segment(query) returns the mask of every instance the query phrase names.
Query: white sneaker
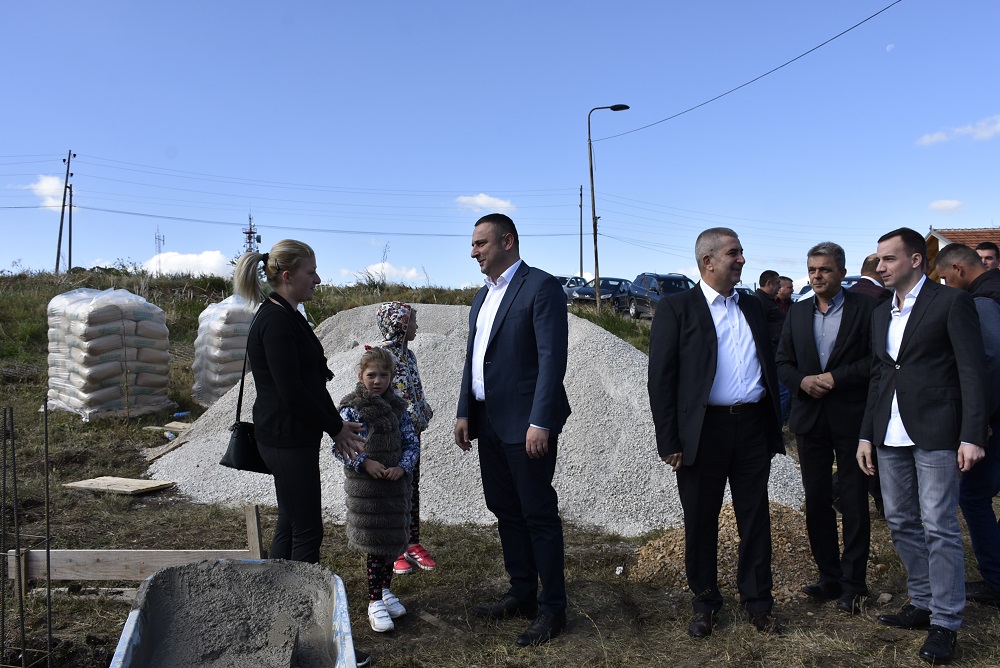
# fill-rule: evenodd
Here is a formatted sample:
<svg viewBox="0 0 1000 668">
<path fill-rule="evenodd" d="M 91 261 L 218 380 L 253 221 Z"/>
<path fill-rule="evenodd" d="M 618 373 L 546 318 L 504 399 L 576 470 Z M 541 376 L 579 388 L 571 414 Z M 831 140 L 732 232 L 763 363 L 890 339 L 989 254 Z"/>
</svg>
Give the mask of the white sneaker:
<svg viewBox="0 0 1000 668">
<path fill-rule="evenodd" d="M 384 588 L 383 587 L 382 600 L 389 615 L 393 620 L 406 614 L 407 610 L 399 600 L 397 596 L 388 589 Z"/>
<path fill-rule="evenodd" d="M 385 632 L 394 630 L 394 624 L 385 604 L 382 600 L 378 600 L 369 602 L 368 613 L 368 619 L 374 632 Z"/>
</svg>

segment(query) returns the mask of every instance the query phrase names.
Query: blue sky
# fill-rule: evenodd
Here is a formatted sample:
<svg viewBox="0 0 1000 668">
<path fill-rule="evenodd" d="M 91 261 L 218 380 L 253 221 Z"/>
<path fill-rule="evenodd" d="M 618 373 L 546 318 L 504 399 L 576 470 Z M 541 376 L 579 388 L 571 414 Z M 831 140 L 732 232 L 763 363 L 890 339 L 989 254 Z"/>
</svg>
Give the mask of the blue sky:
<svg viewBox="0 0 1000 668">
<path fill-rule="evenodd" d="M 519 224 L 522 258 L 555 274 L 576 274 L 580 264 L 580 189 L 583 185 L 584 272 L 592 275 L 594 262 L 587 154 L 587 113 L 593 107 L 626 103 L 628 112 L 595 111 L 592 117 L 601 275 L 631 278 L 643 271 L 681 271 L 697 279 L 692 250 L 697 232 L 718 225 L 735 228 L 745 246 L 747 285 L 766 268 L 801 279 L 809 246 L 828 239 L 844 245 L 852 274 L 883 232 L 896 228 L 994 227 L 1000 225 L 1000 86 L 998 82 L 1000 4 L 993 0 L 946 3 L 918 0 L 740 1 L 576 3 L 381 2 L 172 2 L 25 2 L 6 5 L 0 32 L 4 93 L 0 114 L 0 270 L 54 269 L 66 154 L 73 149 L 73 265 L 126 262 L 167 270 L 222 271 L 243 246 L 242 230 L 252 212 L 265 248 L 284 237 L 300 238 L 315 248 L 323 281 L 344 284 L 369 270 L 414 285 L 462 286 L 482 280 L 469 246 L 473 221 L 492 210 L 504 210 Z M 735 92 L 670 120 L 638 130 L 723 94 L 814 48 L 888 6 L 880 15 L 787 66 Z M 157 232 L 165 255 L 155 262 Z"/>
</svg>

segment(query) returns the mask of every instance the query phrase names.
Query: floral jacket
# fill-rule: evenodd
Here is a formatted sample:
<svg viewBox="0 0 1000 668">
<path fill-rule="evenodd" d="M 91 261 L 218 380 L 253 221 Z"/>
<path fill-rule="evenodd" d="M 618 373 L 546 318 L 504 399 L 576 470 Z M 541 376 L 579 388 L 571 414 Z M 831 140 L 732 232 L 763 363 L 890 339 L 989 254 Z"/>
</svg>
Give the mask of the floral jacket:
<svg viewBox="0 0 1000 668">
<path fill-rule="evenodd" d="M 412 310 L 410 305 L 400 302 L 387 302 L 380 305 L 377 311 L 377 323 L 383 338 L 379 345 L 390 350 L 395 357 L 397 366 L 394 379 L 395 388 L 408 403 L 407 411 L 414 428 L 418 434 L 426 429 L 429 422 L 433 416 L 433 411 L 426 400 L 418 371 L 416 358 L 413 352 L 407 348 L 406 334 Z"/>
</svg>

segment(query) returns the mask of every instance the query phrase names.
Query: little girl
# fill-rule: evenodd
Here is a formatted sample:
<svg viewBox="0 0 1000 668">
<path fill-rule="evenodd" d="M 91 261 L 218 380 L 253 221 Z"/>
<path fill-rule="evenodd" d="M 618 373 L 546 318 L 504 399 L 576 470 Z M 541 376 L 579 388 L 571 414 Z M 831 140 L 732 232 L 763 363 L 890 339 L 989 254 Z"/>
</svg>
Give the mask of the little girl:
<svg viewBox="0 0 1000 668">
<path fill-rule="evenodd" d="M 378 326 L 383 338 L 380 346 L 392 352 L 397 364 L 393 381 L 396 389 L 407 403 L 407 410 L 418 440 L 433 416 L 433 411 L 425 398 L 415 355 L 408 345 L 416 337 L 417 329 L 416 309 L 404 302 L 386 302 L 379 306 L 376 316 Z M 407 574 L 412 572 L 411 562 L 424 570 L 433 570 L 436 565 L 428 551 L 421 545 L 419 499 L 420 466 L 419 461 L 412 471 L 411 519 L 409 546 L 394 562 L 393 569 L 396 574 Z"/>
<path fill-rule="evenodd" d="M 395 363 L 393 355 L 387 349 L 366 347 L 357 370 L 359 382 L 354 391 L 341 400 L 341 415 L 362 424 L 361 436 L 366 438 L 365 452 L 345 465 L 348 547 L 366 554 L 369 601 L 368 616 L 372 629 L 377 632 L 394 630 L 393 619 L 405 615 L 406 609 L 389 589 L 393 573 L 393 560 L 407 547 L 410 525 L 411 475 L 420 455 L 419 443 L 406 409 L 408 404 L 391 389 Z M 334 447 L 336 458 L 343 460 Z"/>
</svg>

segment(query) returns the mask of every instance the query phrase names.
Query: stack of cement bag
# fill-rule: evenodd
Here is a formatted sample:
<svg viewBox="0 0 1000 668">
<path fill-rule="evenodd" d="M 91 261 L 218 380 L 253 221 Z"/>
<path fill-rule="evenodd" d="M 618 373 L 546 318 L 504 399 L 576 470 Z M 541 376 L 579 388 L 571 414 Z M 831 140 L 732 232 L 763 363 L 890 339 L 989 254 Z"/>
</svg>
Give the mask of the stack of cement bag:
<svg viewBox="0 0 1000 668">
<path fill-rule="evenodd" d="M 164 310 L 125 290 L 107 290 L 79 289 L 54 297 L 48 305 L 49 343 L 48 367 L 49 377 L 48 395 L 50 407 L 76 412 L 86 419 L 105 416 L 136 416 L 158 411 L 170 405 L 167 393 L 169 378 L 169 339 Z"/>
<path fill-rule="evenodd" d="M 218 303 L 209 305 L 199 316 L 198 336 L 195 341 L 194 362 L 191 368 L 194 374 L 193 399 L 204 407 L 210 406 L 240 381 L 249 332 L 254 313 L 247 302 L 238 296 L 234 295 Z"/>
</svg>

